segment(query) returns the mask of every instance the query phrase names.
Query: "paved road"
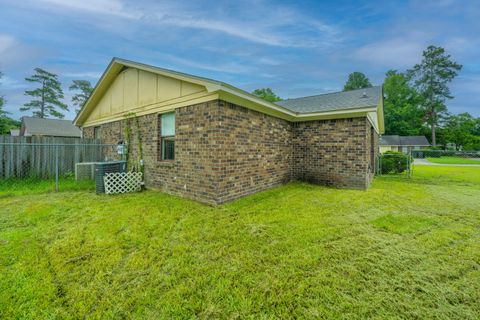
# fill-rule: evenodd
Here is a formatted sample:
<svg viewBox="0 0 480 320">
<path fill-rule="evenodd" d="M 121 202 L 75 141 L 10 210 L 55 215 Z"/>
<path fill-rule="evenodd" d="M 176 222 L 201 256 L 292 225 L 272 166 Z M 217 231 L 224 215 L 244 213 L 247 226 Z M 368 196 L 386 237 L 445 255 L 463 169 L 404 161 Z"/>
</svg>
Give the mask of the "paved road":
<svg viewBox="0 0 480 320">
<path fill-rule="evenodd" d="M 480 164 L 441 164 L 429 162 L 428 160 L 424 159 L 414 159 L 414 165 L 420 165 L 439 166 L 450 166 L 469 167 L 480 167 Z"/>
</svg>

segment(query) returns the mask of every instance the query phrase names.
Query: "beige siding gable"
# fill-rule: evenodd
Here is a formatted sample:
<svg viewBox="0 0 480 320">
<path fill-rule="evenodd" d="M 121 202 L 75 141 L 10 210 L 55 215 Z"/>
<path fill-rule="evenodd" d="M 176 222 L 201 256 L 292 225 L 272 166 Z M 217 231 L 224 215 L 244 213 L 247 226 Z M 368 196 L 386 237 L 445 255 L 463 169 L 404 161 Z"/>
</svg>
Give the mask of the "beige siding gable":
<svg viewBox="0 0 480 320">
<path fill-rule="evenodd" d="M 106 121 L 110 119 L 115 118 L 130 112 L 139 112 L 144 113 L 148 109 L 152 113 L 157 111 L 156 106 L 160 108 L 171 103 L 177 103 L 184 98 L 188 100 L 190 96 L 195 97 L 199 95 L 208 94 L 206 88 L 200 85 L 134 68 L 127 68 L 119 73 L 112 83 L 92 110 L 84 125 Z"/>
</svg>

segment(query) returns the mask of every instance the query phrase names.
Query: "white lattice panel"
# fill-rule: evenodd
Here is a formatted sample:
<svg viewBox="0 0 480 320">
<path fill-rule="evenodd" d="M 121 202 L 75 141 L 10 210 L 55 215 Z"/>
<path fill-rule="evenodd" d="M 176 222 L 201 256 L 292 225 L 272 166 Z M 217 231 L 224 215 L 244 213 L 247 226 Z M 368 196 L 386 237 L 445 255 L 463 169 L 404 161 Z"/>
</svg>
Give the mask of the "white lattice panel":
<svg viewBox="0 0 480 320">
<path fill-rule="evenodd" d="M 104 178 L 105 194 L 114 194 L 132 192 L 141 191 L 142 173 L 140 172 L 134 172 L 120 173 L 117 172 L 113 173 L 105 173 Z"/>
</svg>

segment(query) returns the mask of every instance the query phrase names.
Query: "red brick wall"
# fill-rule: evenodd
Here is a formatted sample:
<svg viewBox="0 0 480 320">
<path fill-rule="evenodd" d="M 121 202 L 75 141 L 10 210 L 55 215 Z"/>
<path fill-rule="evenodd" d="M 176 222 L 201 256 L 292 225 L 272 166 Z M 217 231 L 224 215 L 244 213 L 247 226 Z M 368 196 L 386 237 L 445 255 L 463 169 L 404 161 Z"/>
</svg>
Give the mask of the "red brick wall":
<svg viewBox="0 0 480 320">
<path fill-rule="evenodd" d="M 368 166 L 368 185 L 372 181 L 374 177 L 378 159 L 379 151 L 379 135 L 378 135 L 368 120 L 367 123 L 367 139 L 368 156 L 369 154 L 368 161 L 369 159 Z"/>
<path fill-rule="evenodd" d="M 218 201 L 223 202 L 288 182 L 290 179 L 292 167 L 292 125 L 287 121 L 272 117 L 246 108 L 221 101 L 219 101 L 217 123 L 220 131 L 217 141 L 218 149 L 217 153 L 218 165 L 217 187 L 218 191 Z"/>
<path fill-rule="evenodd" d="M 365 189 L 368 185 L 368 167 L 369 161 L 367 152 L 368 148 L 368 129 L 369 121 L 365 118 L 354 118 L 350 119 L 322 120 L 294 123 L 294 163 L 293 178 L 299 180 L 339 187 L 343 187 Z"/>
<path fill-rule="evenodd" d="M 369 146 L 371 126 L 366 118 L 349 119 L 292 123 L 223 101 L 215 101 L 176 109 L 175 160 L 158 161 L 158 147 L 160 127 L 159 115 L 153 114 L 139 117 L 144 153 L 146 186 L 161 189 L 166 192 L 198 200 L 207 203 L 218 204 L 297 179 L 341 187 L 366 188 L 372 176 L 368 172 L 370 161 Z M 104 143 L 116 143 L 124 138 L 125 120 L 102 124 L 102 139 Z M 136 159 L 138 150 L 136 125 L 132 121 L 132 152 L 131 159 Z M 84 137 L 93 137 L 93 127 L 84 128 Z M 375 143 L 378 150 L 378 135 Z"/>
<path fill-rule="evenodd" d="M 216 188 L 214 184 L 217 180 L 215 177 L 218 158 L 214 152 L 217 148 L 215 142 L 218 138 L 219 130 L 216 123 L 217 101 L 207 103 L 176 109 L 175 160 L 169 160 L 159 161 L 159 132 L 161 131 L 159 115 L 151 114 L 139 117 L 142 139 L 145 169 L 145 183 L 147 187 L 160 189 L 168 193 L 186 197 L 208 203 L 217 203 L 217 197 Z M 116 143 L 120 140 L 124 140 L 124 132 L 125 120 L 102 124 L 102 142 L 107 143 Z M 131 159 L 137 159 L 138 148 L 136 125 L 132 121 L 131 152 Z M 93 127 L 84 128 L 84 136 L 93 135 Z"/>
</svg>

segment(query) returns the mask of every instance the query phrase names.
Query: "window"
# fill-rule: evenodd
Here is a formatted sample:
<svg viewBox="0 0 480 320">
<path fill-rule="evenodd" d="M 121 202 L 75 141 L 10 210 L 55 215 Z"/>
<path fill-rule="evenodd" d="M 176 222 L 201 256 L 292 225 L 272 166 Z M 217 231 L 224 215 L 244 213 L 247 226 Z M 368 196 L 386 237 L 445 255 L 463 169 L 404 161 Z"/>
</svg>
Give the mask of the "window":
<svg viewBox="0 0 480 320">
<path fill-rule="evenodd" d="M 101 128 L 100 126 L 96 126 L 95 128 L 94 126 L 94 133 L 93 131 L 94 137 L 94 139 L 101 139 Z"/>
<path fill-rule="evenodd" d="M 175 112 L 170 112 L 172 113 L 167 113 L 160 115 L 160 125 L 161 129 L 160 144 L 160 148 L 161 160 L 174 160 L 175 150 Z"/>
</svg>

